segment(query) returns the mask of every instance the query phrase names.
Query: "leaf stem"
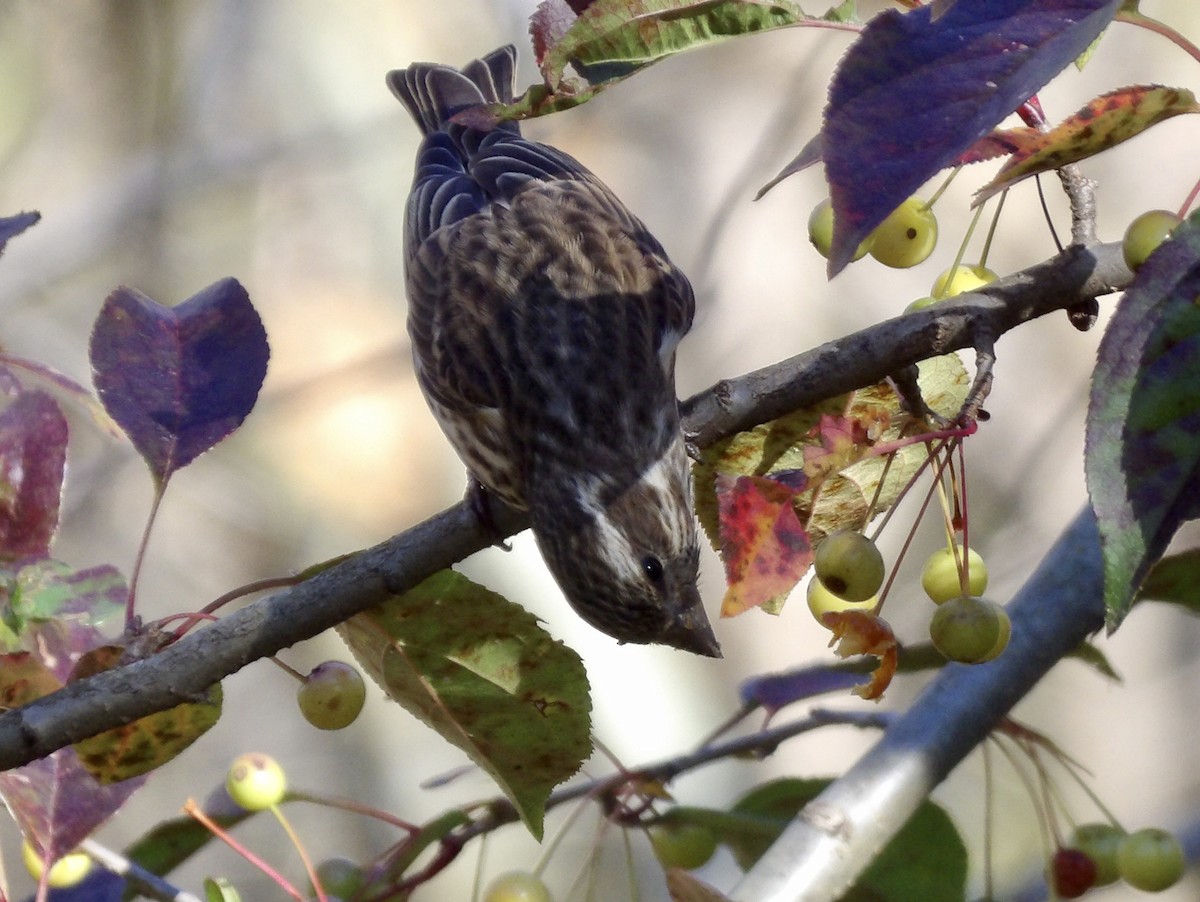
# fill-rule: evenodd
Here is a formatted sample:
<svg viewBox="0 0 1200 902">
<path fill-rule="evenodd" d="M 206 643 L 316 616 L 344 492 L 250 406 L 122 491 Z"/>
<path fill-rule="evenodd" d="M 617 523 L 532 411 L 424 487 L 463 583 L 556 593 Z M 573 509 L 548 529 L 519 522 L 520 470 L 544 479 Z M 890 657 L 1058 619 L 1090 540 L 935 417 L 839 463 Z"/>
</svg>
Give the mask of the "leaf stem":
<svg viewBox="0 0 1200 902">
<path fill-rule="evenodd" d="M 155 492 L 133 565 L 126 605 L 126 633 L 133 632 L 138 624 L 135 610 L 137 589 L 152 530 L 168 484 L 168 476 L 161 479 L 155 479 Z"/>
<path fill-rule="evenodd" d="M 1172 27 L 1160 21 L 1136 11 L 1122 10 L 1116 14 L 1115 19 L 1150 31 L 1168 39 L 1189 54 L 1195 61 L 1200 62 L 1200 49 Z"/>
</svg>

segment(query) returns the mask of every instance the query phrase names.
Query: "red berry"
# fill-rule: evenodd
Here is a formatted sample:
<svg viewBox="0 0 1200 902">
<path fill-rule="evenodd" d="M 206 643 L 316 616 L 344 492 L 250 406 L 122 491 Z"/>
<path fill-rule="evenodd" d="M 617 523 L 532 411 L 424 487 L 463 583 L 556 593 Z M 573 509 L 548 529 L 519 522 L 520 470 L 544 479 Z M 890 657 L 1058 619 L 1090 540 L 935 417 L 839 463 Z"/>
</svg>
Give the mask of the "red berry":
<svg viewBox="0 0 1200 902">
<path fill-rule="evenodd" d="M 1056 893 L 1063 898 L 1072 899 L 1081 896 L 1094 886 L 1097 872 L 1096 864 L 1087 854 L 1077 849 L 1067 848 L 1059 848 L 1051 859 L 1050 876 Z"/>
</svg>

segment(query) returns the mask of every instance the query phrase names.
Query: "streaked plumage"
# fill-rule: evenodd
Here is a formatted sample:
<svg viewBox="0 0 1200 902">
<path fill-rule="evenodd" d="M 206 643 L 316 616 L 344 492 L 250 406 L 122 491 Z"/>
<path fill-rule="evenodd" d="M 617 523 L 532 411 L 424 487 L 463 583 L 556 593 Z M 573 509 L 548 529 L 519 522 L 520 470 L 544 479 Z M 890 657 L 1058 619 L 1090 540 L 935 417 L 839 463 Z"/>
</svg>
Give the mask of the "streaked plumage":
<svg viewBox="0 0 1200 902">
<path fill-rule="evenodd" d="M 702 654 L 720 655 L 695 587 L 698 543 L 674 383 L 675 348 L 692 323 L 694 304 L 691 286 L 647 230 L 595 176 L 564 152 L 523 138 L 513 122 L 486 131 L 453 123 L 451 117 L 470 106 L 511 99 L 516 51 L 510 45 L 461 69 L 423 62 L 389 73 L 388 84 L 424 131 L 406 216 L 405 247 L 410 333 L 419 384 L 444 430 L 475 479 L 515 507 L 528 509 L 542 554 L 572 606 L 586 621 L 621 641 L 662 643 Z"/>
</svg>

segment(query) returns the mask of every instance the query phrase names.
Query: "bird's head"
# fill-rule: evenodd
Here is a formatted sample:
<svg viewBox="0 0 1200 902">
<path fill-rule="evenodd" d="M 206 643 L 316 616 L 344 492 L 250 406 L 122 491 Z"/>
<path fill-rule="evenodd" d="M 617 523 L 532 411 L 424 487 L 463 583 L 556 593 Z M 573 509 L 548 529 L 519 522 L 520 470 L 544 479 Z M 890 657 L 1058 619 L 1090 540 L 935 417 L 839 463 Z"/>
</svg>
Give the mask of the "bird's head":
<svg viewBox="0 0 1200 902">
<path fill-rule="evenodd" d="M 699 543 L 692 506 L 688 467 L 681 438 L 635 481 L 610 498 L 581 485 L 571 492 L 571 501 L 561 505 L 534 504 L 534 531 L 545 560 L 573 608 L 586 622 L 621 642 L 663 644 L 705 656 L 721 657 L 720 649 L 704 610 L 697 587 Z"/>
</svg>

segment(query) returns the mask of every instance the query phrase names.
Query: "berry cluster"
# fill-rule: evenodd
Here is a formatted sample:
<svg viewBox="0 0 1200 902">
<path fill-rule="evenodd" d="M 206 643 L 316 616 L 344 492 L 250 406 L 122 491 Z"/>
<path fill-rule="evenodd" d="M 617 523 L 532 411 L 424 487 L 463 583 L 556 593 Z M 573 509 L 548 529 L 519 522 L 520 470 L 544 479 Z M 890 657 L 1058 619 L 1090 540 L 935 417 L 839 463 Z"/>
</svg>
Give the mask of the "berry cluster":
<svg viewBox="0 0 1200 902">
<path fill-rule="evenodd" d="M 982 557 L 974 550 L 954 544 L 935 552 L 926 562 L 922 572 L 922 585 L 929 598 L 939 606 L 930 621 L 930 637 L 935 647 L 949 660 L 971 664 L 982 663 L 996 658 L 1009 643 L 1011 623 L 1003 607 L 982 596 L 988 581 L 988 572 Z M 858 532 L 843 530 L 831 534 L 818 543 L 814 556 L 814 576 L 807 589 L 808 606 L 814 617 L 824 625 L 824 614 L 851 610 L 875 610 L 879 604 L 879 593 L 884 581 L 885 569 L 882 557 L 874 542 Z"/>
<path fill-rule="evenodd" d="M 1122 880 L 1137 889 L 1148 892 L 1160 892 L 1174 885 L 1183 875 L 1186 863 L 1183 851 L 1177 839 L 1169 832 L 1157 827 L 1145 828 L 1128 834 L 1112 823 L 1091 823 L 1078 826 L 1067 845 L 1057 849 L 1049 862 L 1048 877 L 1059 897 L 1070 899 L 1078 898 L 1094 887 L 1107 886 Z"/>
<path fill-rule="evenodd" d="M 930 203 L 914 196 L 908 198 L 861 242 L 852 260 L 859 260 L 868 253 L 879 262 L 892 268 L 909 268 L 924 262 L 935 248 L 938 238 L 938 224 Z M 958 263 L 943 271 L 935 278 L 930 295 L 912 302 L 906 310 L 920 310 L 940 300 L 978 289 L 996 280 L 998 275 L 981 262 L 976 264 Z M 828 257 L 832 245 L 834 217 L 831 199 L 825 198 L 813 209 L 808 221 L 809 240 L 822 256 Z"/>
</svg>

